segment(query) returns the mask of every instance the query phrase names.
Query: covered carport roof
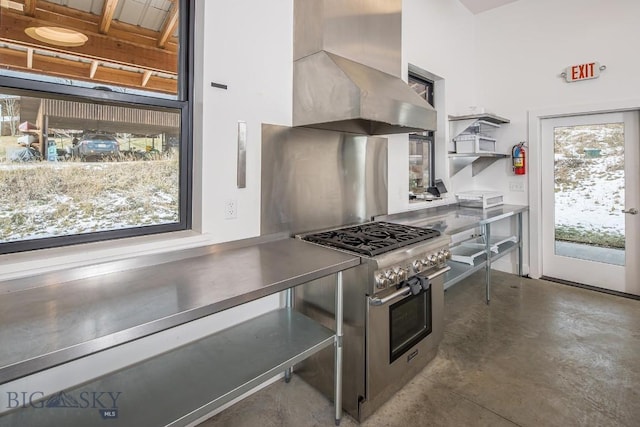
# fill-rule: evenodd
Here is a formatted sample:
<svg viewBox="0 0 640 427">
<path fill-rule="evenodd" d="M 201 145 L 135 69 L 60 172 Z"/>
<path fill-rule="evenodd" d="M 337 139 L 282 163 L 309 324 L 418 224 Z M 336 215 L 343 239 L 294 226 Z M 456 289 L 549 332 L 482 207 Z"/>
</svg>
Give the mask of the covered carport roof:
<svg viewBox="0 0 640 427">
<path fill-rule="evenodd" d="M 112 133 L 129 133 L 141 135 L 158 135 L 163 133 L 174 134 L 179 133 L 180 123 L 180 112 L 149 110 L 137 107 L 130 107 L 105 104 L 94 104 L 65 100 L 41 98 L 21 97 L 21 105 L 20 120 L 35 123 L 39 129 L 43 129 L 45 116 L 47 128 L 87 130 L 97 130 Z"/>
</svg>

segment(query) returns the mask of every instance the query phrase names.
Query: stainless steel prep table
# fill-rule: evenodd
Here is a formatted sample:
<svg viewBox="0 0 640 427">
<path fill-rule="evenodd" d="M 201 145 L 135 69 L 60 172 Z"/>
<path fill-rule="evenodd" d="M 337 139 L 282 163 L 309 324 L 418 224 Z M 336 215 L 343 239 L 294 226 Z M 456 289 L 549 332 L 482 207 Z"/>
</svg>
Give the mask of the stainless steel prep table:
<svg viewBox="0 0 640 427">
<path fill-rule="evenodd" d="M 490 302 L 491 272 L 491 263 L 514 250 L 518 250 L 518 275 L 522 277 L 522 227 L 523 223 L 522 214 L 528 210 L 528 206 L 518 205 L 503 205 L 487 209 L 462 207 L 456 204 L 434 208 L 430 208 L 376 217 L 375 219 L 428 228 L 435 229 L 452 236 L 465 231 L 481 227 L 485 242 L 484 255 L 475 260 L 473 265 L 467 265 L 456 262 L 449 262 L 451 269 L 445 277 L 445 288 L 462 280 L 480 269 L 485 268 L 486 302 Z M 506 242 L 500 246 L 498 253 L 491 253 L 491 224 L 512 217 L 516 218 L 517 242 Z"/>
<path fill-rule="evenodd" d="M 192 249 L 81 268 L 0 283 L 3 294 L 0 300 L 0 362 L 0 384 L 47 368 L 264 297 L 331 274 L 336 274 L 336 304 L 342 304 L 342 271 L 360 264 L 360 258 L 295 239 L 279 237 L 262 238 Z M 336 332 L 328 330 L 287 307 L 229 329 L 219 336 L 205 338 L 199 348 L 189 350 L 191 344 L 158 357 L 161 361 L 142 362 L 143 369 L 127 368 L 118 380 L 127 386 L 136 387 L 134 379 L 142 371 L 163 377 L 162 372 L 169 372 L 160 365 L 169 363 L 175 370 L 182 359 L 190 364 L 202 363 L 194 355 L 228 344 L 244 334 L 251 341 L 243 351 L 241 342 L 235 344 L 246 361 L 241 369 L 210 366 L 215 383 L 229 383 L 233 393 L 220 389 L 223 400 L 216 400 L 216 407 L 232 399 L 247 382 L 243 376 L 240 389 L 228 377 L 230 373 L 251 376 L 259 373 L 262 359 L 269 359 L 269 351 L 260 352 L 260 347 L 274 340 L 278 348 L 289 345 L 292 349 L 276 350 L 272 357 L 280 361 L 267 373 L 273 375 L 322 348 L 334 343 L 337 358 L 341 357 L 342 319 L 336 314 Z M 9 416 L 45 416 L 46 411 L 16 411 Z M 340 397 L 336 395 L 336 421 L 341 417 Z M 174 414 L 178 409 L 173 400 L 169 406 Z M 220 360 L 234 361 L 228 354 Z M 257 335 L 250 333 L 257 328 L 263 332 Z M 132 425 L 129 419 L 119 425 Z M 159 414 L 150 425 L 157 425 Z"/>
</svg>

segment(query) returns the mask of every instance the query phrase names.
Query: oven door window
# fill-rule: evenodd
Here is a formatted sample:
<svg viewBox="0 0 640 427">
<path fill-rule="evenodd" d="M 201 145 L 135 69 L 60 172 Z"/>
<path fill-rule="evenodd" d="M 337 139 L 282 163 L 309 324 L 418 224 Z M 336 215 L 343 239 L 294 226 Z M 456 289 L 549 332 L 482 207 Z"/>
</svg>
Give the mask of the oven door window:
<svg viewBox="0 0 640 427">
<path fill-rule="evenodd" d="M 417 295 L 406 298 L 390 306 L 389 311 L 390 349 L 390 364 L 432 332 L 431 303 L 431 289 L 422 292 Z"/>
</svg>

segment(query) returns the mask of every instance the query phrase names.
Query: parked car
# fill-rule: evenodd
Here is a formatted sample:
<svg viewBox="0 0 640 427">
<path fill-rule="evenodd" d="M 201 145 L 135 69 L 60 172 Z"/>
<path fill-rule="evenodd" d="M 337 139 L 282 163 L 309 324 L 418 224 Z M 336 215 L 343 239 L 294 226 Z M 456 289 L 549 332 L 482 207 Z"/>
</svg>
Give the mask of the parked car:
<svg viewBox="0 0 640 427">
<path fill-rule="evenodd" d="M 108 158 L 108 157 L 115 158 L 119 157 L 119 145 L 117 140 L 113 136 L 105 134 L 88 134 L 78 141 L 74 141 L 71 150 L 72 156 L 84 160 L 91 158 L 95 159 Z"/>
</svg>

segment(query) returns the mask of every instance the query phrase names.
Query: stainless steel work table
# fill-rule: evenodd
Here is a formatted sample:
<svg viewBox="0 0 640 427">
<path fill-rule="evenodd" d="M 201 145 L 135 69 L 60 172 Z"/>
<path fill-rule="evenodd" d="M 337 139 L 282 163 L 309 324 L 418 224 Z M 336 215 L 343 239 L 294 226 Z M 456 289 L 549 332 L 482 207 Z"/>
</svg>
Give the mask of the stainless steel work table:
<svg viewBox="0 0 640 427">
<path fill-rule="evenodd" d="M 267 237 L 109 263 L 0 283 L 3 293 L 0 299 L 0 384 L 20 377 L 267 296 L 328 275 L 336 274 L 336 329 L 332 331 L 287 307 L 271 312 L 66 392 L 77 397 L 85 390 L 122 391 L 117 419 L 110 420 L 110 425 L 185 425 L 325 347 L 336 345 L 336 372 L 341 368 L 342 334 L 342 271 L 360 264 L 360 258 L 291 238 L 271 238 Z M 49 410 L 29 406 L 0 416 L 0 425 L 89 425 L 100 419 L 97 410 Z M 341 418 L 341 399 L 339 379 L 336 383 L 336 423 Z M 135 407 L 142 402 L 149 404 L 147 408 Z"/>
<path fill-rule="evenodd" d="M 430 208 L 377 217 L 376 219 L 433 229 L 452 236 L 459 233 L 481 227 L 485 242 L 484 253 L 473 261 L 473 266 L 453 261 L 449 262 L 451 269 L 445 276 L 445 288 L 454 284 L 464 279 L 480 269 L 485 268 L 486 303 L 490 302 L 491 274 L 491 263 L 515 250 L 518 250 L 518 275 L 523 276 L 522 267 L 523 263 L 522 254 L 522 214 L 528 210 L 528 206 L 518 205 L 503 205 L 486 209 L 463 207 L 456 204 L 434 208 Z M 516 218 L 516 226 L 517 242 L 505 242 L 499 245 L 497 253 L 491 251 L 491 224 L 512 217 Z"/>
</svg>

